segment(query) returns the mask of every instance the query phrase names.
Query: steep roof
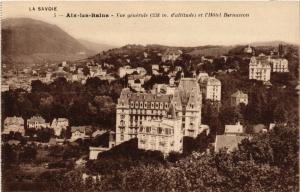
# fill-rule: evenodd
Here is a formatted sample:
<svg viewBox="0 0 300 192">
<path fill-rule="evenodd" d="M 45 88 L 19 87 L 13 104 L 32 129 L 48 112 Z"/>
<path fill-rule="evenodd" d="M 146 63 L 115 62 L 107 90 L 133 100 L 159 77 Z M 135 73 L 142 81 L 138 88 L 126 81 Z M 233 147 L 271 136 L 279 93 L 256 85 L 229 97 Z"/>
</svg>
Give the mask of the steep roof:
<svg viewBox="0 0 300 192">
<path fill-rule="evenodd" d="M 7 117 L 4 121 L 5 124 L 13 124 L 17 123 L 20 124 L 24 124 L 24 119 L 22 117 L 18 117 L 14 116 L 15 117 Z"/>
<path fill-rule="evenodd" d="M 32 123 L 36 122 L 41 123 L 46 123 L 45 119 L 40 116 L 34 116 L 27 120 L 27 123 Z"/>
<path fill-rule="evenodd" d="M 215 147 L 215 151 L 217 152 L 221 150 L 222 149 L 226 148 L 228 152 L 230 152 L 238 148 L 238 145 L 242 140 L 248 138 L 245 136 L 227 135 L 218 135 L 216 136 Z"/>
<path fill-rule="evenodd" d="M 226 134 L 237 133 L 242 133 L 244 132 L 243 127 L 242 125 L 238 123 L 239 124 L 233 125 L 225 125 L 225 132 Z"/>
<path fill-rule="evenodd" d="M 248 97 L 248 95 L 239 90 L 237 91 L 230 96 L 234 97 Z"/>
<path fill-rule="evenodd" d="M 173 49 L 169 49 L 165 51 L 164 54 L 165 55 L 173 55 L 173 54 L 177 55 L 181 55 L 182 53 L 182 51 L 180 50 Z"/>
<path fill-rule="evenodd" d="M 212 85 L 219 85 L 220 86 L 221 85 L 221 81 L 214 77 L 209 77 L 207 80 L 207 84 Z"/>
<path fill-rule="evenodd" d="M 73 133 L 77 131 L 82 132 L 80 133 L 84 133 L 86 130 L 86 126 L 72 126 L 71 129 L 72 134 Z"/>
<path fill-rule="evenodd" d="M 268 56 L 262 56 L 254 57 L 255 56 L 251 57 L 250 64 L 251 65 L 262 65 L 264 67 L 270 67 L 270 61 Z"/>
<path fill-rule="evenodd" d="M 136 101 L 153 102 L 171 102 L 172 96 L 173 95 L 160 94 L 144 93 L 134 93 L 130 96 L 129 100 L 132 101 Z"/>
<path fill-rule="evenodd" d="M 180 81 L 178 88 L 180 98 L 183 105 L 187 105 L 187 104 L 189 100 L 191 95 L 198 96 L 200 96 L 200 89 L 198 84 L 196 78 L 182 78 Z"/>
</svg>

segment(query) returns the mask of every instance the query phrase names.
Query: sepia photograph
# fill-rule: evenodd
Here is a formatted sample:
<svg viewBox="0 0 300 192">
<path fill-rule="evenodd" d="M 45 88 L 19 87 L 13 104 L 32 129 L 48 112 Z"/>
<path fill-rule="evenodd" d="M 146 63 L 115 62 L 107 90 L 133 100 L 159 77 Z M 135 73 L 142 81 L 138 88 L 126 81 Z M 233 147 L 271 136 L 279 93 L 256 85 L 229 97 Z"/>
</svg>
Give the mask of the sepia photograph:
<svg viewBox="0 0 300 192">
<path fill-rule="evenodd" d="M 300 84 L 299 77 L 300 3 L 296 1 L 152 1 L 4 1 L 0 2 L 1 34 L 1 191 L 6 192 L 170 192 L 299 192 L 299 106 Z"/>
</svg>

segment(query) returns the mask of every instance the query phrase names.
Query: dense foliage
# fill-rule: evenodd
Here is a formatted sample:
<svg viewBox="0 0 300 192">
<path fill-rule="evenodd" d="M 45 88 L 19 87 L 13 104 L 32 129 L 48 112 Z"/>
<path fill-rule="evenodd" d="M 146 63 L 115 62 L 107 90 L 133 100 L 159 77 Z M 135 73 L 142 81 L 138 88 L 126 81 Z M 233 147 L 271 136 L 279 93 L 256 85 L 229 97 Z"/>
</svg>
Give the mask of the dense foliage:
<svg viewBox="0 0 300 192">
<path fill-rule="evenodd" d="M 123 86 L 122 80 L 115 81 L 111 83 L 97 78 L 92 78 L 88 79 L 85 85 L 83 85 L 77 82 L 68 82 L 63 78 L 58 78 L 52 84 L 47 85 L 38 80 L 32 82 L 32 90 L 30 93 L 21 89 L 11 90 L 2 94 L 2 119 L 4 119 L 8 116 L 21 116 L 25 119 L 27 119 L 34 115 L 40 115 L 44 117 L 46 121 L 51 122 L 53 118 L 64 117 L 69 119 L 71 125 L 88 125 L 101 126 L 105 128 L 113 129 L 115 122 L 115 104 Z"/>
<path fill-rule="evenodd" d="M 82 191 L 86 190 L 93 191 L 109 191 L 113 190 L 128 191 L 229 191 L 244 192 L 263 191 L 299 191 L 298 178 L 299 180 L 298 168 L 299 164 L 298 159 L 299 152 L 298 151 L 299 144 L 298 129 L 278 127 L 270 132 L 254 136 L 251 140 L 245 140 L 239 145 L 239 149 L 230 154 L 224 151 L 209 154 L 197 152 L 173 163 L 163 164 L 138 164 L 127 170 L 116 171 L 109 173 L 98 175 L 96 179 L 88 178 L 84 181 L 81 177 L 82 172 L 77 170 L 56 178 L 56 187 L 62 191 Z"/>
</svg>

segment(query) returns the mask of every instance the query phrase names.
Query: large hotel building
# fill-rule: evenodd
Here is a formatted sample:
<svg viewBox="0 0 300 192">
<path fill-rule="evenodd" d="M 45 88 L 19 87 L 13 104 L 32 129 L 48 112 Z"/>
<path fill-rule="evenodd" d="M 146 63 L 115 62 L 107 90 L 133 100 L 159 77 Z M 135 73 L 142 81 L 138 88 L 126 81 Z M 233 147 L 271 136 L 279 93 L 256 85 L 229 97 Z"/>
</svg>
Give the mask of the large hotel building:
<svg viewBox="0 0 300 192">
<path fill-rule="evenodd" d="M 172 151 L 181 152 L 182 150 L 183 136 L 197 137 L 198 134 L 202 131 L 201 120 L 201 114 L 202 98 L 198 82 L 197 82 L 196 78 L 182 78 L 178 87 L 173 94 L 134 93 L 127 88 L 122 90 L 120 97 L 118 100 L 116 116 L 116 145 L 129 140 L 132 138 L 138 138 L 138 147 L 142 149 L 151 150 L 158 150 L 164 153 L 168 153 Z"/>
</svg>

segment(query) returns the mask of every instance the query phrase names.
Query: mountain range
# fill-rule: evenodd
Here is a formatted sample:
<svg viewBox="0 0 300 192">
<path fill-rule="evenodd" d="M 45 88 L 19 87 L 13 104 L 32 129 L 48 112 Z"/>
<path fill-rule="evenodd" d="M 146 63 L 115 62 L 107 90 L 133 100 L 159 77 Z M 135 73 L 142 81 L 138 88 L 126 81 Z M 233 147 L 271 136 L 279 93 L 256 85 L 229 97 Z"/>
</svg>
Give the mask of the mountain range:
<svg viewBox="0 0 300 192">
<path fill-rule="evenodd" d="M 74 60 L 83 59 L 113 48 L 116 52 L 118 49 L 123 50 L 125 47 L 116 48 L 113 46 L 105 44 L 101 44 L 81 39 L 77 39 L 73 37 L 59 27 L 45 22 L 28 18 L 10 18 L 2 21 L 2 38 L 1 36 L 2 44 L 2 63 L 21 64 L 27 64 L 57 62 L 64 60 Z M 207 45 L 209 46 L 185 47 L 191 55 L 200 55 L 198 54 L 215 56 L 225 54 L 227 53 L 236 46 L 227 46 Z M 270 42 L 260 42 L 250 43 L 251 46 L 278 46 L 278 44 L 288 44 L 282 41 L 274 41 Z M 149 45 L 137 47 L 139 49 L 144 49 L 147 47 L 156 47 L 163 50 L 167 48 L 176 48 L 174 47 L 159 45 Z"/>
<path fill-rule="evenodd" d="M 99 51 L 102 51 L 109 47 L 108 45 L 103 46 L 98 44 L 76 39 L 57 26 L 42 21 L 26 18 L 10 18 L 2 21 L 2 30 L 1 28 L 2 36 L 1 38 L 2 42 L 2 63 L 30 63 L 53 62 L 64 60 L 73 60 L 85 58 L 95 54 Z"/>
</svg>

